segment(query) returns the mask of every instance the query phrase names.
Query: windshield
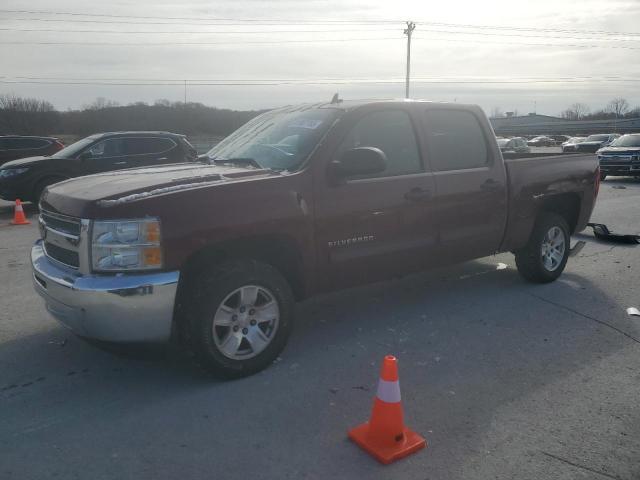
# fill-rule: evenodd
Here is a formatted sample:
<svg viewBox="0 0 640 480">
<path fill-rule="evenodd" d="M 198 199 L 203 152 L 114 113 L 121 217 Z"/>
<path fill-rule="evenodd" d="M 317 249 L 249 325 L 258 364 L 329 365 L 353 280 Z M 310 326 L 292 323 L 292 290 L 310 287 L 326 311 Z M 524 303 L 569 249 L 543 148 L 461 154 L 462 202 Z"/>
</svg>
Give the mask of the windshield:
<svg viewBox="0 0 640 480">
<path fill-rule="evenodd" d="M 507 145 L 509 141 L 509 139 L 497 139 L 497 142 L 499 147 L 503 147 Z"/>
<path fill-rule="evenodd" d="M 96 135 L 92 135 L 76 142 L 68 146 L 57 152 L 50 157 L 55 158 L 63 158 L 67 159 L 76 157 L 83 149 L 93 143 L 100 136 Z"/>
<path fill-rule="evenodd" d="M 640 135 L 633 134 L 635 135 L 625 135 L 613 141 L 609 146 L 618 147 L 640 147 Z"/>
<path fill-rule="evenodd" d="M 339 109 L 329 108 L 301 107 L 297 106 L 274 110 L 263 114 L 250 121 L 210 150 L 207 155 L 212 161 L 240 159 L 250 159 L 263 168 L 293 171 L 300 167 L 322 136 L 324 135 L 339 113 Z"/>
<path fill-rule="evenodd" d="M 604 134 L 601 134 L 597 135 L 591 135 L 588 137 L 587 137 L 586 141 L 604 141 L 608 140 L 609 136 L 609 135 Z"/>
</svg>

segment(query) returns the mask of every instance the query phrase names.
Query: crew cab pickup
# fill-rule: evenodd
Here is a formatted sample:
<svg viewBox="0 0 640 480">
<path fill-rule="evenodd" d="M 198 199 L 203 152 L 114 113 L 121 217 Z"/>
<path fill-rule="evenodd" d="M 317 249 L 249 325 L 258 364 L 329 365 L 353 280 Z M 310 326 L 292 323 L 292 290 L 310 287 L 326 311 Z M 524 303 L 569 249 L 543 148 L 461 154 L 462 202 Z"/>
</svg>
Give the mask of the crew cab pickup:
<svg viewBox="0 0 640 480">
<path fill-rule="evenodd" d="M 594 206 L 599 185 L 598 161 L 594 155 L 568 155 L 504 160 L 488 120 L 478 106 L 414 101 L 378 101 L 301 105 L 273 110 L 253 119 L 208 152 L 205 164 L 178 164 L 105 173 L 64 181 L 46 189 L 41 200 L 41 237 L 31 252 L 35 287 L 54 316 L 80 336 L 117 342 L 164 341 L 176 338 L 193 351 L 204 367 L 221 376 L 236 377 L 251 374 L 269 365 L 283 348 L 293 324 L 293 302 L 317 293 L 380 280 L 436 266 L 511 251 L 524 278 L 534 282 L 552 282 L 562 273 L 570 252 L 570 234 L 584 229 Z"/>
</svg>

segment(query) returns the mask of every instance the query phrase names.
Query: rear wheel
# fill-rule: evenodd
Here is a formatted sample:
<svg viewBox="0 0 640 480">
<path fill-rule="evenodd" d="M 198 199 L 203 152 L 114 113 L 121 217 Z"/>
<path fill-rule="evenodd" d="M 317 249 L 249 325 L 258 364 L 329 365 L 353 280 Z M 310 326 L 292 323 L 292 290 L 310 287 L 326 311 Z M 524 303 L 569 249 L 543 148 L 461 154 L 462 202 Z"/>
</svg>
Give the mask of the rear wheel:
<svg viewBox="0 0 640 480">
<path fill-rule="evenodd" d="M 221 378 L 237 378 L 253 374 L 269 366 L 284 348 L 292 326 L 294 302 L 290 287 L 282 275 L 272 266 L 252 260 L 239 260 L 219 266 L 209 272 L 203 273 L 193 283 L 194 287 L 189 299 L 189 343 L 201 365 Z"/>
<path fill-rule="evenodd" d="M 560 215 L 549 212 L 543 212 L 537 221 L 528 243 L 525 247 L 515 252 L 516 265 L 520 274 L 529 281 L 539 283 L 546 283 L 556 280 L 565 268 L 570 251 L 570 240 L 569 227 L 565 219 Z"/>
</svg>

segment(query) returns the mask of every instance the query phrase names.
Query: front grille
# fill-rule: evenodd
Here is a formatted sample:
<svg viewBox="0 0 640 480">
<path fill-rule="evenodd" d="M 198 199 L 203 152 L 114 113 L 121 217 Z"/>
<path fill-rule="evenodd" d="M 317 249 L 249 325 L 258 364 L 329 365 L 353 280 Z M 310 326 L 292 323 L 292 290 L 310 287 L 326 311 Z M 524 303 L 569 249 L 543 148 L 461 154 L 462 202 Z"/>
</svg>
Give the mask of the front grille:
<svg viewBox="0 0 640 480">
<path fill-rule="evenodd" d="M 42 220 L 49 228 L 68 234 L 78 236 L 80 235 L 80 224 L 79 220 L 73 218 L 56 215 L 43 211 L 42 210 L 41 216 Z"/>
<path fill-rule="evenodd" d="M 78 252 L 71 251 L 60 247 L 48 242 L 45 242 L 44 247 L 45 253 L 51 258 L 70 267 L 77 268 L 79 267 L 79 256 Z"/>
<path fill-rule="evenodd" d="M 42 239 L 44 240 L 44 249 L 45 253 L 49 258 L 75 269 L 80 267 L 81 220 L 75 218 L 57 214 L 42 210 L 40 216 L 39 221 Z"/>
<path fill-rule="evenodd" d="M 604 155 L 600 157 L 600 163 L 605 165 L 610 164 L 627 164 L 632 162 L 633 157 L 629 156 L 624 156 L 620 155 L 616 156 L 604 156 Z"/>
</svg>

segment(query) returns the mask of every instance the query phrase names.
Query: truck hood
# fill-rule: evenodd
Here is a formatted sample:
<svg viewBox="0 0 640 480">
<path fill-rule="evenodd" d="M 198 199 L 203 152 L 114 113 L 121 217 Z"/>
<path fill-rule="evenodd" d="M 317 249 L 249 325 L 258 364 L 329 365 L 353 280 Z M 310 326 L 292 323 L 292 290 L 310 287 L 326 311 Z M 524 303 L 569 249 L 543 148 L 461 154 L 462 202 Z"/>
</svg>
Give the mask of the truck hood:
<svg viewBox="0 0 640 480">
<path fill-rule="evenodd" d="M 84 210 L 89 205 L 106 208 L 135 202 L 157 196 L 185 190 L 210 187 L 219 184 L 259 177 L 280 175 L 272 171 L 263 169 L 209 165 L 188 163 L 190 164 L 173 164 L 156 167 L 121 170 L 81 177 L 64 181 L 49 187 L 42 196 L 42 204 L 47 209 L 71 215 Z"/>
<path fill-rule="evenodd" d="M 640 147 L 604 147 L 597 152 L 600 154 L 606 154 L 623 155 L 636 154 L 640 153 Z"/>
<path fill-rule="evenodd" d="M 3 164 L 2 164 L 1 168 L 20 168 L 32 166 L 34 164 L 43 161 L 49 160 L 51 157 L 39 156 L 30 157 L 9 161 Z"/>
</svg>

